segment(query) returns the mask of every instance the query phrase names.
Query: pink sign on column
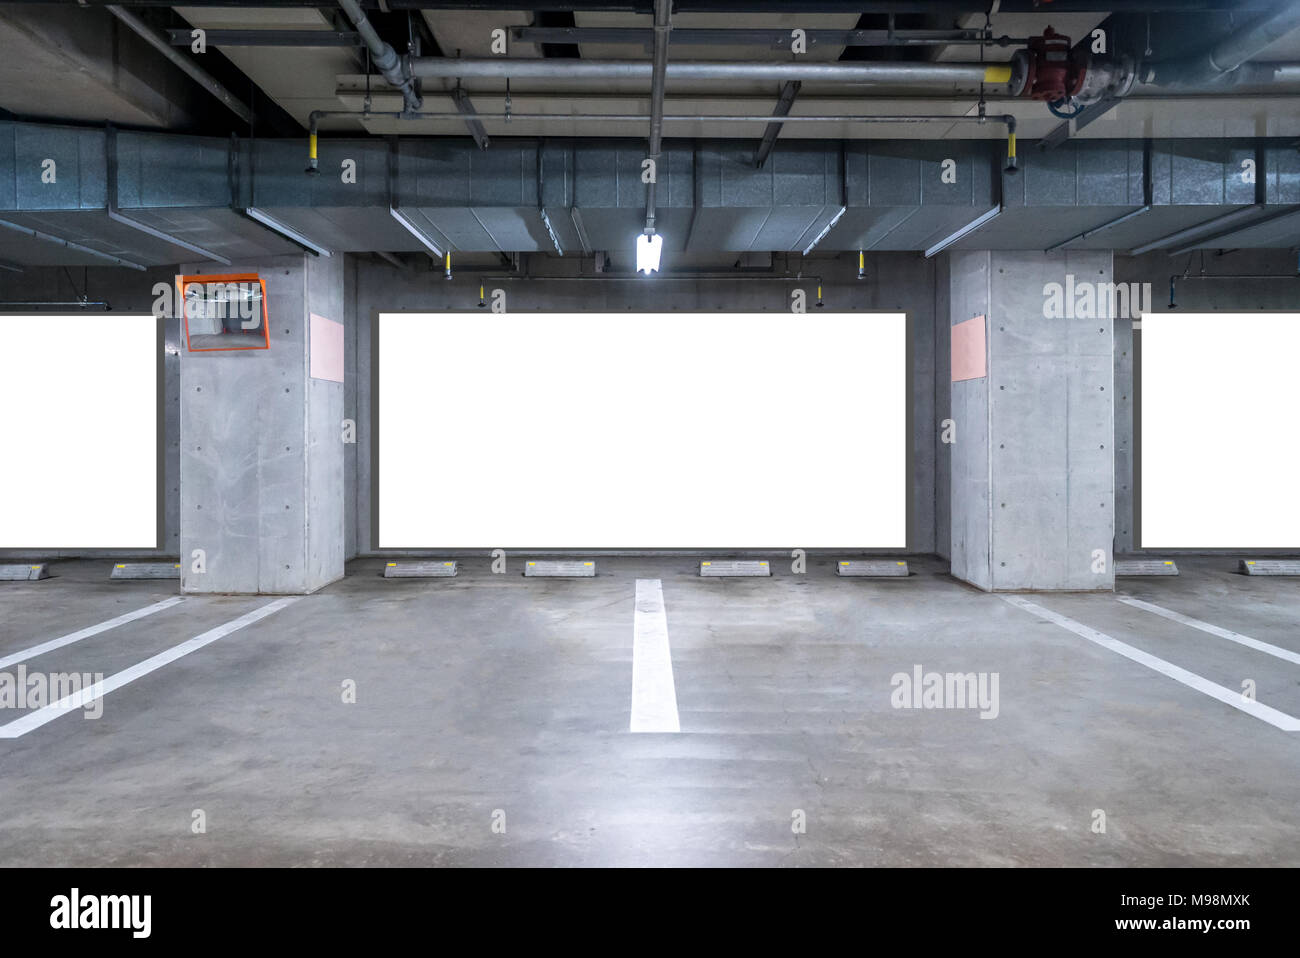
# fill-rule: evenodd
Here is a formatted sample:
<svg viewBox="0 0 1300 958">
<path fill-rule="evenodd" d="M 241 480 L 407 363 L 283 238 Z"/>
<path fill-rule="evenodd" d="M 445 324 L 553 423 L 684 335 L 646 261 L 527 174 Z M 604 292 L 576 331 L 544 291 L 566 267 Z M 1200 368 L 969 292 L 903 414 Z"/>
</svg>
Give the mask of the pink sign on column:
<svg viewBox="0 0 1300 958">
<path fill-rule="evenodd" d="M 951 327 L 951 382 L 982 378 L 986 376 L 986 320 L 984 316 L 978 316 Z"/>
<path fill-rule="evenodd" d="M 344 328 L 341 324 L 313 313 L 310 316 L 310 377 L 342 383 L 344 379 Z"/>
</svg>

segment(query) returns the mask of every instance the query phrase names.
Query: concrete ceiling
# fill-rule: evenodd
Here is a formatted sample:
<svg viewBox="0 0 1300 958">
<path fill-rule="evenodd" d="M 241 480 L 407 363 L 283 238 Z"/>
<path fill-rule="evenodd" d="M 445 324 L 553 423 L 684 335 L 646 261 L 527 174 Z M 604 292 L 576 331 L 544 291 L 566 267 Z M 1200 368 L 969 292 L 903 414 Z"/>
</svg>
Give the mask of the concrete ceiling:
<svg viewBox="0 0 1300 958">
<path fill-rule="evenodd" d="M 161 128 L 188 125 L 195 117 L 190 81 L 133 33 L 118 28 L 117 21 L 105 11 L 50 7 L 35 9 L 3 5 L 0 14 L 0 108 L 19 116 Z"/>
<path fill-rule="evenodd" d="M 1300 136 L 1300 96 L 1260 97 L 1235 90 L 1232 96 L 1129 100 L 1077 135 L 1087 138 L 1131 137 Z M 223 53 L 301 124 L 313 110 L 362 110 L 368 85 L 354 51 L 338 48 L 221 47 Z M 763 124 L 710 123 L 706 116 L 722 112 L 767 117 L 774 107 L 781 84 L 745 82 L 687 83 L 668 81 L 665 113 L 701 117 L 698 121 L 666 123 L 667 137 L 761 137 Z M 979 90 L 960 89 L 917 96 L 917 92 L 806 82 L 795 101 L 791 115 L 924 112 L 975 115 Z M 562 80 L 514 80 L 510 85 L 512 113 L 649 115 L 648 82 L 604 82 L 595 87 Z M 434 10 L 419 13 L 445 55 L 488 56 L 492 28 L 530 25 L 535 19 L 531 12 L 505 9 L 465 11 Z M 866 138 L 911 139 L 975 139 L 1002 136 L 1001 127 L 968 124 L 886 125 L 793 122 L 782 127 L 781 139 Z M 332 29 L 322 9 L 178 7 L 177 12 L 198 27 Z M 563 119 L 540 121 L 483 119 L 489 136 L 645 136 L 648 123 Z M 460 118 L 403 120 L 332 117 L 321 120 L 322 132 L 464 136 L 466 127 Z M 991 19 L 994 34 L 1021 37 L 1039 34 L 1048 26 L 1079 39 L 1105 20 L 1107 13 L 1047 14 L 997 14 Z M 781 29 L 852 29 L 858 24 L 856 14 L 747 14 L 745 27 Z M 670 60 L 789 60 L 790 54 L 782 49 L 678 44 L 670 49 Z M 1023 138 L 1044 137 L 1061 124 L 1040 102 L 996 101 L 989 109 L 1016 114 Z M 480 114 L 503 113 L 505 108 L 505 80 L 481 79 L 462 83 Z M 649 27 L 649 15 L 621 12 L 577 12 L 573 21 L 578 28 Z M 638 45 L 584 43 L 579 48 L 583 59 L 647 59 L 647 52 Z M 674 17 L 674 26 L 682 29 L 735 27 L 735 15 L 685 13 Z M 426 111 L 456 113 L 448 94 L 455 81 L 425 81 Z M 373 110 L 397 110 L 401 105 L 378 76 L 368 82 Z M 931 48 L 931 57 L 946 62 L 978 59 L 978 48 L 966 44 Z M 1267 52 L 1269 58 L 1300 60 L 1300 34 L 1277 41 Z M 983 15 L 967 15 L 956 19 L 930 18 L 932 28 L 981 28 Z M 814 45 L 805 58 L 813 62 L 839 59 L 845 48 Z M 542 54 L 537 45 L 511 40 L 508 57 L 534 59 Z M 986 60 L 1006 60 L 1012 50 L 994 47 L 985 51 Z"/>
<path fill-rule="evenodd" d="M 359 63 L 352 51 L 344 48 L 260 47 L 220 46 L 220 50 L 272 99 L 304 127 L 312 110 L 340 109 L 340 104 L 334 92 L 335 80 L 339 74 L 357 71 Z M 258 29 L 331 30 L 333 26 L 321 10 L 312 8 L 296 9 L 244 7 L 224 8 L 177 6 L 175 10 L 193 26 L 205 29 Z M 357 124 L 345 123 L 340 128 L 357 129 Z"/>
</svg>

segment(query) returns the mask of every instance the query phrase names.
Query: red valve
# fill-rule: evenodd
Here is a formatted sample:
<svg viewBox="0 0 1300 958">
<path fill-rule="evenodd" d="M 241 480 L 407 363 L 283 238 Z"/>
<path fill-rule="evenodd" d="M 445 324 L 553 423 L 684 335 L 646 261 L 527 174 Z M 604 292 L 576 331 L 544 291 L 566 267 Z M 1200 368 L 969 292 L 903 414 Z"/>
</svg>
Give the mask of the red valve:
<svg viewBox="0 0 1300 958">
<path fill-rule="evenodd" d="M 1027 78 L 1022 96 L 1051 103 L 1066 99 L 1077 94 L 1083 85 L 1087 70 L 1086 57 L 1076 56 L 1072 51 L 1070 38 L 1059 34 L 1048 26 L 1041 37 L 1029 38 L 1028 43 Z"/>
</svg>

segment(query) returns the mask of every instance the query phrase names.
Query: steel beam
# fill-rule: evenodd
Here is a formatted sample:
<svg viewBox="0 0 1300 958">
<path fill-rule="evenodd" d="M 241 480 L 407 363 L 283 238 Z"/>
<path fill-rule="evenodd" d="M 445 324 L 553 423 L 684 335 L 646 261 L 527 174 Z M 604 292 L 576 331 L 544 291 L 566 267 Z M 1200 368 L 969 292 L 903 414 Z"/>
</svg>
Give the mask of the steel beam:
<svg viewBox="0 0 1300 958">
<path fill-rule="evenodd" d="M 782 122 L 772 122 L 767 125 L 756 152 L 755 161 L 756 168 L 762 168 L 771 152 L 782 128 Z M 801 81 L 787 81 L 782 87 L 772 115 L 776 117 L 783 117 L 788 116 L 793 103 L 801 87 Z"/>
<path fill-rule="evenodd" d="M 107 4 L 106 8 L 116 17 L 247 123 L 253 123 L 253 113 L 249 106 L 237 98 L 222 84 L 185 55 L 177 52 L 166 37 L 156 31 L 133 12 L 115 4 Z"/>
<path fill-rule="evenodd" d="M 471 136 L 480 150 L 486 150 L 490 144 L 490 140 L 481 122 L 477 118 L 477 114 L 469 95 L 458 85 L 451 92 L 452 99 L 459 113 L 466 117 L 465 124 Z"/>
<path fill-rule="evenodd" d="M 351 31 L 272 29 L 202 29 L 206 44 L 221 47 L 288 47 L 311 48 L 342 47 L 363 47 L 364 42 L 358 33 Z M 172 28 L 167 31 L 169 43 L 175 47 L 190 47 L 194 40 L 193 34 L 197 28 Z"/>
</svg>

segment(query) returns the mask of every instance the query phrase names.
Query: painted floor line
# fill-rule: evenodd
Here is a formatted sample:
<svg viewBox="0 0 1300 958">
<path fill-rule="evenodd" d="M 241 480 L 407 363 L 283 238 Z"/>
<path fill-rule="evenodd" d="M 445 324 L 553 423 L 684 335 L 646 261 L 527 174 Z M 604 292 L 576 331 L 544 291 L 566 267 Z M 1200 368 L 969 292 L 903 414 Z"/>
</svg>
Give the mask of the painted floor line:
<svg viewBox="0 0 1300 958">
<path fill-rule="evenodd" d="M 1047 609 L 1017 595 L 1002 595 L 1003 600 L 1019 608 L 1185 685 L 1285 731 L 1300 731 L 1300 720 L 1278 710 L 1244 697 L 1241 692 L 1225 687 L 1065 616 Z"/>
<path fill-rule="evenodd" d="M 218 626 L 46 706 L 28 713 L 0 727 L 0 739 L 17 738 L 77 709 L 90 705 L 97 699 L 251 624 L 269 616 L 302 598 L 302 596 L 291 596 L 275 600 L 225 624 Z"/>
<path fill-rule="evenodd" d="M 1239 633 L 1234 632 L 1139 599 L 1122 595 L 1115 596 L 1120 602 L 1241 645 L 1269 654 L 1294 664 L 1300 665 L 1300 653 L 1295 652 Z"/>
<path fill-rule="evenodd" d="M 660 579 L 637 579 L 635 601 L 632 694 L 630 732 L 676 733 L 680 730 L 662 585 Z"/>
<path fill-rule="evenodd" d="M 0 668 L 4 668 L 51 651 L 71 644 L 167 609 L 183 601 L 183 597 L 175 596 L 106 621 L 54 639 L 0 658 Z"/>
</svg>

